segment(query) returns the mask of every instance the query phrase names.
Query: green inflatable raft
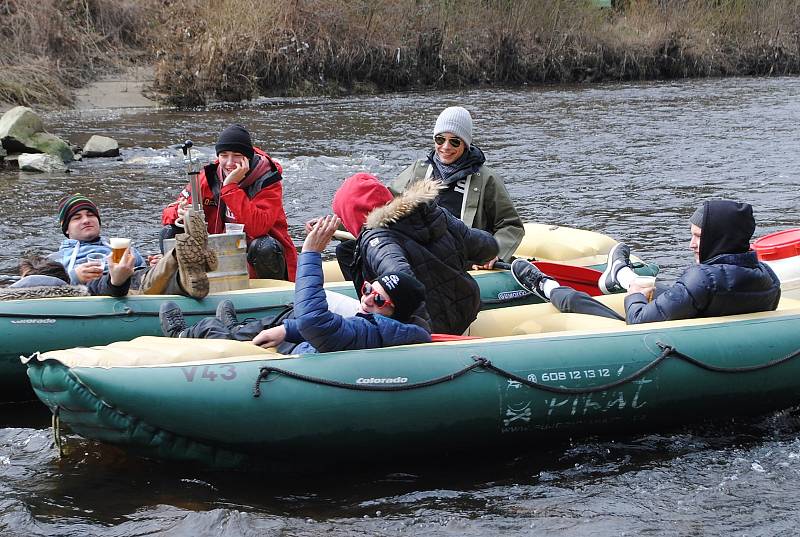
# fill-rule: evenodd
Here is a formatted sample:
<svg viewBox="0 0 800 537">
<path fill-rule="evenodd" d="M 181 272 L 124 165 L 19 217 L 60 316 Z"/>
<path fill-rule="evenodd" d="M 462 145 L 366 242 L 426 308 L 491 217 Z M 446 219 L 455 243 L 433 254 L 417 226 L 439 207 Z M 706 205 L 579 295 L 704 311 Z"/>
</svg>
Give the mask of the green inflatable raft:
<svg viewBox="0 0 800 537">
<path fill-rule="evenodd" d="M 0 300 L 0 402 L 34 398 L 25 377 L 18 357 L 32 353 L 72 347 L 101 345 L 146 335 L 161 335 L 158 319 L 159 306 L 165 300 L 175 300 L 185 312 L 190 325 L 204 317 L 214 315 L 217 304 L 224 299 L 231 299 L 239 312 L 245 317 L 264 317 L 276 314 L 293 301 L 293 283 L 273 280 L 249 280 L 250 288 L 211 294 L 203 300 L 173 296 L 130 296 L 119 299 L 108 297 L 79 297 L 18 300 Z M 566 227 L 526 224 L 526 237 L 518 251 L 519 255 L 559 263 L 556 267 L 569 269 L 604 268 L 607 253 L 615 243 L 613 239 L 598 233 Z M 488 309 L 510 305 L 537 302 L 536 298 L 520 290 L 507 271 L 482 271 L 474 274 L 480 286 L 484 308 Z M 355 296 L 352 284 L 344 282 L 336 261 L 325 263 L 325 278 L 329 290 Z M 655 274 L 657 267 L 640 264 L 641 274 Z M 575 283 L 567 272 L 566 283 Z"/>
<path fill-rule="evenodd" d="M 777 311 L 722 317 L 627 326 L 624 322 L 584 315 L 559 313 L 549 304 L 513 306 L 481 312 L 466 338 L 420 345 L 287 357 L 242 342 L 144 337 L 100 347 L 70 349 L 35 355 L 26 360 L 29 378 L 37 396 L 53 411 L 59 443 L 67 430 L 85 438 L 122 447 L 134 454 L 162 460 L 187 461 L 213 467 L 265 465 L 276 469 L 308 464 L 325 466 L 347 460 L 359 463 L 417 457 L 439 458 L 458 453 L 485 454 L 511 446 L 527 449 L 550 442 L 556 437 L 673 427 L 697 420 L 753 414 L 800 404 L 800 300 L 783 299 Z M 602 301 L 619 311 L 624 307 L 622 295 L 602 296 Z"/>
</svg>

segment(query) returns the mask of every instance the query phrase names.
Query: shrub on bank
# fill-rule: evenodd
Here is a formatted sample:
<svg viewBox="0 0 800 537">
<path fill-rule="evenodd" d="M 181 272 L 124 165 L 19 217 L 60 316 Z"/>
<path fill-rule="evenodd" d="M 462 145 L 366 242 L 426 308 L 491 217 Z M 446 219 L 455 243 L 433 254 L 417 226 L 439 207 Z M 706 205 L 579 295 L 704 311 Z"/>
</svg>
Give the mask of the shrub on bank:
<svg viewBox="0 0 800 537">
<path fill-rule="evenodd" d="M 412 88 L 446 88 L 487 84 L 516 84 L 532 82 L 569 82 L 736 75 L 768 75 L 800 72 L 800 6 L 792 0 L 618 0 L 612 10 L 597 8 L 589 1 L 563 0 L 516 1 L 512 0 L 196 0 L 186 16 L 171 16 L 180 26 L 162 36 L 162 56 L 156 70 L 156 89 L 166 94 L 172 103 L 185 105 L 200 104 L 212 100 L 235 101 L 263 95 L 288 95 L 392 90 Z"/>
<path fill-rule="evenodd" d="M 0 0 L 0 97 L 0 101 L 25 105 L 40 104 L 51 106 L 69 104 L 72 98 L 70 88 L 79 87 L 104 73 L 136 59 L 148 42 L 154 14 L 159 12 L 157 0 Z"/>
<path fill-rule="evenodd" d="M 263 95 L 301 95 L 552 82 L 572 82 L 739 75 L 774 75 L 800 72 L 800 3 L 793 0 L 614 0 L 612 9 L 600 9 L 588 0 L 181 0 L 0 0 L 0 102 L 62 104 L 70 100 L 69 88 L 86 83 L 103 72 L 136 59 L 156 63 L 155 89 L 170 104 L 195 105 L 213 101 L 237 101 Z"/>
</svg>

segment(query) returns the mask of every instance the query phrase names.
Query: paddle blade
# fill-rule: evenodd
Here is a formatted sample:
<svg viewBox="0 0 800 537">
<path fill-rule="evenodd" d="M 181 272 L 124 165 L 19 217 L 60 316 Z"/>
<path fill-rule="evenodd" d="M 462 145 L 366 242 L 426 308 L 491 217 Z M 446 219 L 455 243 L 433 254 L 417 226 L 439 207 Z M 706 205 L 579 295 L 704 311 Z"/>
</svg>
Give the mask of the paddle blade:
<svg viewBox="0 0 800 537">
<path fill-rule="evenodd" d="M 598 281 L 602 273 L 601 272 L 590 268 L 540 261 L 532 263 L 546 275 L 555 279 L 562 285 L 570 287 L 579 291 L 583 291 L 592 296 L 598 296 L 603 294 L 598 285 Z"/>
</svg>

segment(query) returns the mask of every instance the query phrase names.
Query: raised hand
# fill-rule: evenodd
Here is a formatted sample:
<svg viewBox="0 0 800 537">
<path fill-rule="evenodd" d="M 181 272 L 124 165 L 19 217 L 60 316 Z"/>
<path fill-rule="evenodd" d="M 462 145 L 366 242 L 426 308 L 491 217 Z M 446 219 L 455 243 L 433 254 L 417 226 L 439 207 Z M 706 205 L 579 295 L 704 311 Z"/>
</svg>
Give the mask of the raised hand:
<svg viewBox="0 0 800 537">
<path fill-rule="evenodd" d="M 244 161 L 237 163 L 236 168 L 226 176 L 223 182 L 223 185 L 227 185 L 233 183 L 237 184 L 241 182 L 249 171 L 249 163 L 246 158 Z"/>
<path fill-rule="evenodd" d="M 135 258 L 131 252 L 129 246 L 124 253 L 119 263 L 114 263 L 112 256 L 107 256 L 107 261 L 109 268 L 110 282 L 116 286 L 120 286 L 132 276 L 134 272 L 135 262 Z"/>
<path fill-rule="evenodd" d="M 340 219 L 333 215 L 326 215 L 325 217 L 319 218 L 305 239 L 302 249 L 303 252 L 322 252 L 329 243 L 341 223 Z"/>
</svg>

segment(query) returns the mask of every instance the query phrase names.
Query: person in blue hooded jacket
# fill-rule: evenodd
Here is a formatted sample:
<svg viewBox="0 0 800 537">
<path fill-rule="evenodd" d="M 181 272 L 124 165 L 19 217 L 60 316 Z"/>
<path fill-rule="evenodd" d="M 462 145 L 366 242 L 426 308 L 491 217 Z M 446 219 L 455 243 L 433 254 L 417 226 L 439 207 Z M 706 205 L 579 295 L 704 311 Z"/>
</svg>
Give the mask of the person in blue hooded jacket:
<svg viewBox="0 0 800 537">
<path fill-rule="evenodd" d="M 75 285 L 87 285 L 92 294 L 124 296 L 133 288 L 140 294 L 178 294 L 200 298 L 205 297 L 209 291 L 207 271 L 215 270 L 217 265 L 216 253 L 208 249 L 206 225 L 201 216 L 190 210 L 185 218 L 186 225 L 185 232 L 176 237 L 176 246 L 163 256 L 159 254 L 143 257 L 133 246 L 129 246 L 118 267 L 112 262 L 110 241 L 101 235 L 101 221 L 99 208 L 91 199 L 79 193 L 65 195 L 60 201 L 58 217 L 62 232 L 66 238 L 57 251 L 47 257 L 64 265 L 69 277 L 69 283 Z M 98 253 L 106 257 L 104 265 L 88 262 L 88 255 Z M 116 275 L 110 273 L 115 268 Z"/>
<path fill-rule="evenodd" d="M 265 347 L 275 347 L 285 342 L 298 344 L 292 352 L 297 354 L 374 348 L 430 342 L 431 336 L 427 325 L 418 314 L 424 306 L 425 290 L 421 283 L 411 276 L 401 272 L 383 274 L 371 282 L 365 282 L 357 314 L 346 317 L 330 311 L 323 286 L 324 281 L 321 253 L 328 244 L 341 222 L 337 217 L 327 216 L 316 221 L 305 241 L 298 262 L 293 318 L 284 319 L 281 324 L 263 329 L 252 338 L 252 343 Z M 221 302 L 217 317 L 204 319 L 188 328 L 179 307 L 175 302 L 165 302 L 160 309 L 162 330 L 168 337 L 184 337 L 246 340 L 260 321 L 239 323 L 229 303 Z"/>
<path fill-rule="evenodd" d="M 620 242 L 611 250 L 607 267 L 600 279 L 599 286 L 604 292 L 627 288 L 625 303 L 625 319 L 628 324 L 635 324 L 702 317 L 722 316 L 776 310 L 781 295 L 780 280 L 768 265 L 759 261 L 749 242 L 756 228 L 751 205 L 728 200 L 710 200 L 704 202 L 690 218 L 690 249 L 694 252 L 695 264 L 686 269 L 673 285 L 662 289 L 639 287 L 634 280 L 636 276 L 631 267 L 629 247 Z M 512 274 L 522 287 L 548 300 L 562 312 L 584 313 L 618 319 L 622 319 L 616 312 L 582 292 L 560 285 L 525 260 L 516 260 L 512 265 Z"/>
</svg>

